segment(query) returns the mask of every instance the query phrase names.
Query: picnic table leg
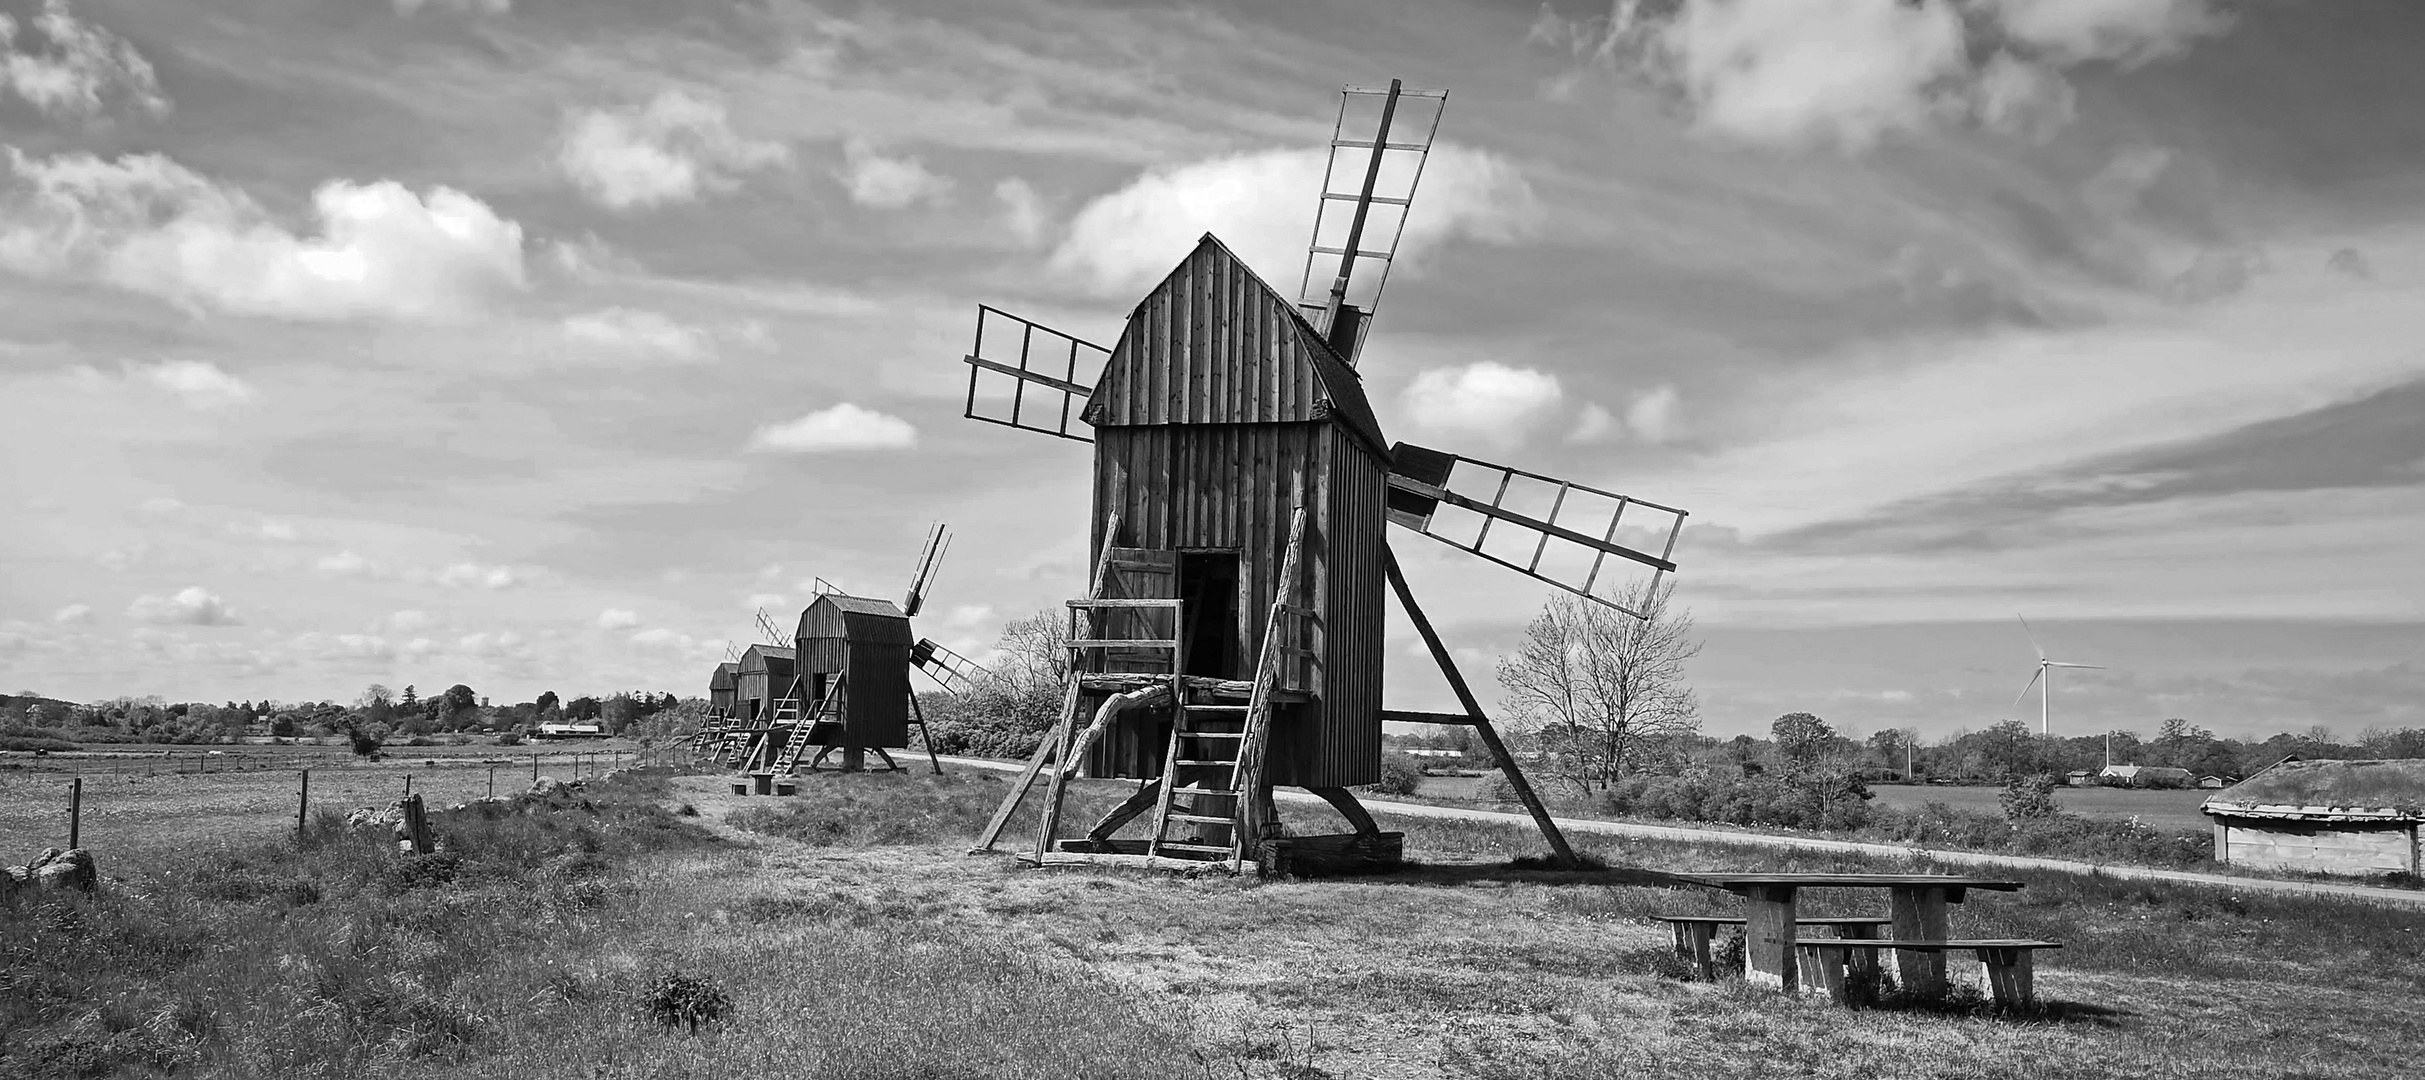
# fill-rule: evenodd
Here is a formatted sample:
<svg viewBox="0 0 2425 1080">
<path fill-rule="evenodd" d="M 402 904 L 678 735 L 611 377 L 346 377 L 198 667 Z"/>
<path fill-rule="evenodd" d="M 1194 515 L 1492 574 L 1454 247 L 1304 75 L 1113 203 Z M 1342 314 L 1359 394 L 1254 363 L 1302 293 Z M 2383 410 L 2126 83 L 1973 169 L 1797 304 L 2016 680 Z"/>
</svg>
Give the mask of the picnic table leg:
<svg viewBox="0 0 2425 1080">
<path fill-rule="evenodd" d="M 2034 1002 L 2033 949 L 1983 948 L 1976 951 L 1994 999 L 1998 1005 L 2007 1008 L 2027 1007 Z"/>
<path fill-rule="evenodd" d="M 1711 946 L 1715 928 L 1708 923 L 1688 922 L 1671 923 L 1676 954 L 1691 965 L 1697 976 L 1704 981 L 1712 981 L 1715 977 Z"/>
<path fill-rule="evenodd" d="M 1848 949 L 1846 953 L 1847 977 L 1858 983 L 1868 993 L 1874 993 L 1879 985 L 1878 974 L 1881 965 L 1877 949 Z M 1838 928 L 1839 937 L 1854 940 L 1876 940 L 1877 926 L 1861 924 L 1846 924 Z"/>
<path fill-rule="evenodd" d="M 1891 917 L 1895 938 L 1903 940 L 1943 941 L 1949 934 L 1946 893 L 1941 887 L 1896 887 L 1891 892 Z M 1940 998 L 1945 990 L 1945 960 L 1942 952 L 1930 951 L 1897 950 L 1898 971 L 1905 990 L 1926 1000 Z"/>
<path fill-rule="evenodd" d="M 1800 987 L 1806 991 L 1823 994 L 1834 1004 L 1851 1005 L 1845 973 L 1848 950 L 1842 947 L 1819 944 L 1798 944 L 1795 949 Z"/>
<path fill-rule="evenodd" d="M 1744 930 L 1746 982 L 1752 986 L 1777 989 L 1789 993 L 1797 990 L 1794 949 L 1796 929 L 1796 890 L 1791 886 L 1751 886 L 1747 894 L 1747 922 Z"/>
</svg>

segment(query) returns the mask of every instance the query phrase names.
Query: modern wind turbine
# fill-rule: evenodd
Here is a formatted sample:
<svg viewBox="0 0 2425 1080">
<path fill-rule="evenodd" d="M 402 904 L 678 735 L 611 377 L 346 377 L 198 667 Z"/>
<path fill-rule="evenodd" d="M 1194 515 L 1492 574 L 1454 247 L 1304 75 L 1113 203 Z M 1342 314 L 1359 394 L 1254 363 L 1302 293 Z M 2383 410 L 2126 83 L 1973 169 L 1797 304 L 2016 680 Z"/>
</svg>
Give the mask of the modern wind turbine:
<svg viewBox="0 0 2425 1080">
<path fill-rule="evenodd" d="M 2048 700 L 2051 689 L 2051 670 L 2055 668 L 2067 668 L 2105 670 L 2103 666 L 2051 661 L 2027 625 L 2025 618 L 2016 615 L 2038 656 L 2037 670 L 2030 681 L 2017 696 L 2013 704 L 2018 705 L 2033 687 L 2039 688 L 2041 697 L 2041 737 L 2050 734 Z"/>
</svg>

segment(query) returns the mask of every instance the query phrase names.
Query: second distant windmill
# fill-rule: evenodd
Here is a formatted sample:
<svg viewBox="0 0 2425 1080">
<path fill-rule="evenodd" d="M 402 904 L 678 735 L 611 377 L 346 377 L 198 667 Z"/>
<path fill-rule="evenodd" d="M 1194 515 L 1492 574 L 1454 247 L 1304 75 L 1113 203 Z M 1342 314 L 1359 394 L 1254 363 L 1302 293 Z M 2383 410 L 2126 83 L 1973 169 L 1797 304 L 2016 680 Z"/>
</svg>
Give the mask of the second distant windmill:
<svg viewBox="0 0 2425 1080">
<path fill-rule="evenodd" d="M 2041 699 L 2041 737 L 2050 733 L 2048 700 L 2051 692 L 2052 669 L 2063 668 L 2106 670 L 2103 666 L 2051 661 L 2023 618 L 2016 615 L 2038 656 L 2037 668 L 2030 681 L 2016 697 L 2013 704 L 2017 705 L 2024 700 L 2032 688 L 2039 688 Z"/>
</svg>

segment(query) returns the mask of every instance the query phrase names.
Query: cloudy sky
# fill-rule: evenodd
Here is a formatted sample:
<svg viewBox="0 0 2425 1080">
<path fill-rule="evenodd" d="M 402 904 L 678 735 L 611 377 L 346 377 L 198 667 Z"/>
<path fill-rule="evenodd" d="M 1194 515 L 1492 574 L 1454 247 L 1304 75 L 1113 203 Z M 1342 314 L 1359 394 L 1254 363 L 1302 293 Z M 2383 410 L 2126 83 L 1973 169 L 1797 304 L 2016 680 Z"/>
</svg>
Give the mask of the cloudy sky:
<svg viewBox="0 0 2425 1080">
<path fill-rule="evenodd" d="M 2058 685 L 2057 730 L 2150 729 L 2171 714 L 2232 733 L 2425 722 L 2425 124 L 2425 11 L 2401 0 L 1626 0 L 1371 0 L 1086 4 L 1020 0 L 666 5 L 635 0 L 0 0 L 0 516 L 0 684 L 68 697 L 349 698 L 367 683 L 468 684 L 499 698 L 649 686 L 693 691 L 760 606 L 787 618 L 818 576 L 862 593 L 896 594 L 930 520 L 958 531 L 922 632 L 976 652 L 1003 622 L 1081 590 L 1087 448 L 963 420 L 964 353 L 982 301 L 1106 342 L 1146 287 L 1210 229 L 1275 282 L 1297 280 L 1340 85 L 1388 81 L 1453 91 L 1399 267 L 1361 364 L 1387 434 L 1687 507 L 1680 592 L 1708 642 L 1693 670 L 1712 732 L 1752 730 L 1797 707 L 1854 729 L 1978 727 L 2008 715 L 2035 658 L 2013 615 L 2027 614 L 2054 658 L 2111 665 Z M 1428 540 L 1399 540 L 1411 576 L 1479 684 L 1545 590 Z M 1407 708 L 1446 701 L 1396 626 L 1391 677 Z"/>
</svg>

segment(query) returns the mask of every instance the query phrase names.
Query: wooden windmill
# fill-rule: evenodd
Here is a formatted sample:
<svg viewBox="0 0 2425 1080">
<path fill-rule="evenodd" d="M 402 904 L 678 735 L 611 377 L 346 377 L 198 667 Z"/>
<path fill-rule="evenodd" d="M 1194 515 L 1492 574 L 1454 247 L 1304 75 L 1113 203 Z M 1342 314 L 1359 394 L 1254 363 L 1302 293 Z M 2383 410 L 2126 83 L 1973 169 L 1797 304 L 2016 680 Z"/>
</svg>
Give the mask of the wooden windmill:
<svg viewBox="0 0 2425 1080">
<path fill-rule="evenodd" d="M 838 749 L 844 772 L 864 769 L 866 753 L 873 751 L 888 770 L 902 770 L 886 749 L 907 747 L 910 721 L 918 723 L 934 772 L 942 772 L 909 678 L 912 668 L 922 671 L 947 690 L 958 694 L 984 672 L 952 650 L 914 634 L 909 620 L 919 613 L 949 541 L 949 532 L 939 523 L 930 529 L 902 603 L 845 594 L 819 581 L 820 592 L 800 615 L 793 641 L 797 665 L 791 697 L 809 704 L 805 729 L 796 732 L 773 762 L 774 772 L 793 773 L 806 746 L 819 747 L 808 766 L 811 770 Z"/>
<path fill-rule="evenodd" d="M 710 751 L 722 744 L 733 723 L 733 713 L 736 701 L 740 651 L 727 647 L 727 661 L 718 664 L 712 672 L 708 690 L 708 705 L 700 726 L 690 739 L 694 761 L 703 760 Z"/>
<path fill-rule="evenodd" d="M 753 617 L 763 639 L 744 650 L 736 664 L 733 713 L 714 754 L 722 765 L 758 772 L 782 752 L 799 720 L 801 705 L 792 688 L 797 684 L 795 652 L 791 641 L 762 608 Z"/>
<path fill-rule="evenodd" d="M 1179 860 L 1270 866 L 1394 861 L 1398 834 L 1383 834 L 1347 789 L 1379 779 L 1383 721 L 1474 726 L 1561 860 L 1572 856 L 1408 588 L 1384 534 L 1390 522 L 1622 611 L 1624 606 L 1597 591 L 1622 564 L 1666 574 L 1684 512 L 1600 489 L 1385 439 L 1354 367 L 1445 104 L 1445 91 L 1407 90 L 1394 79 L 1386 91 L 1345 87 L 1302 291 L 1292 303 L 1209 233 L 1133 311 L 1110 349 L 982 305 L 970 369 L 968 417 L 1094 444 L 1091 590 L 1071 602 L 1070 676 L 1062 719 L 978 840 L 985 851 L 1051 763 L 1034 861 Z M 1381 703 L 1385 597 L 1394 593 L 1463 707 L 1457 714 L 1388 710 Z M 1082 767 L 1087 775 L 1141 780 L 1138 793 L 1079 837 L 1061 835 L 1062 782 Z M 1304 786 L 1340 810 L 1354 835 L 1282 837 L 1270 801 L 1274 785 Z M 1113 835 L 1150 809 L 1150 832 L 1140 841 Z"/>
</svg>

